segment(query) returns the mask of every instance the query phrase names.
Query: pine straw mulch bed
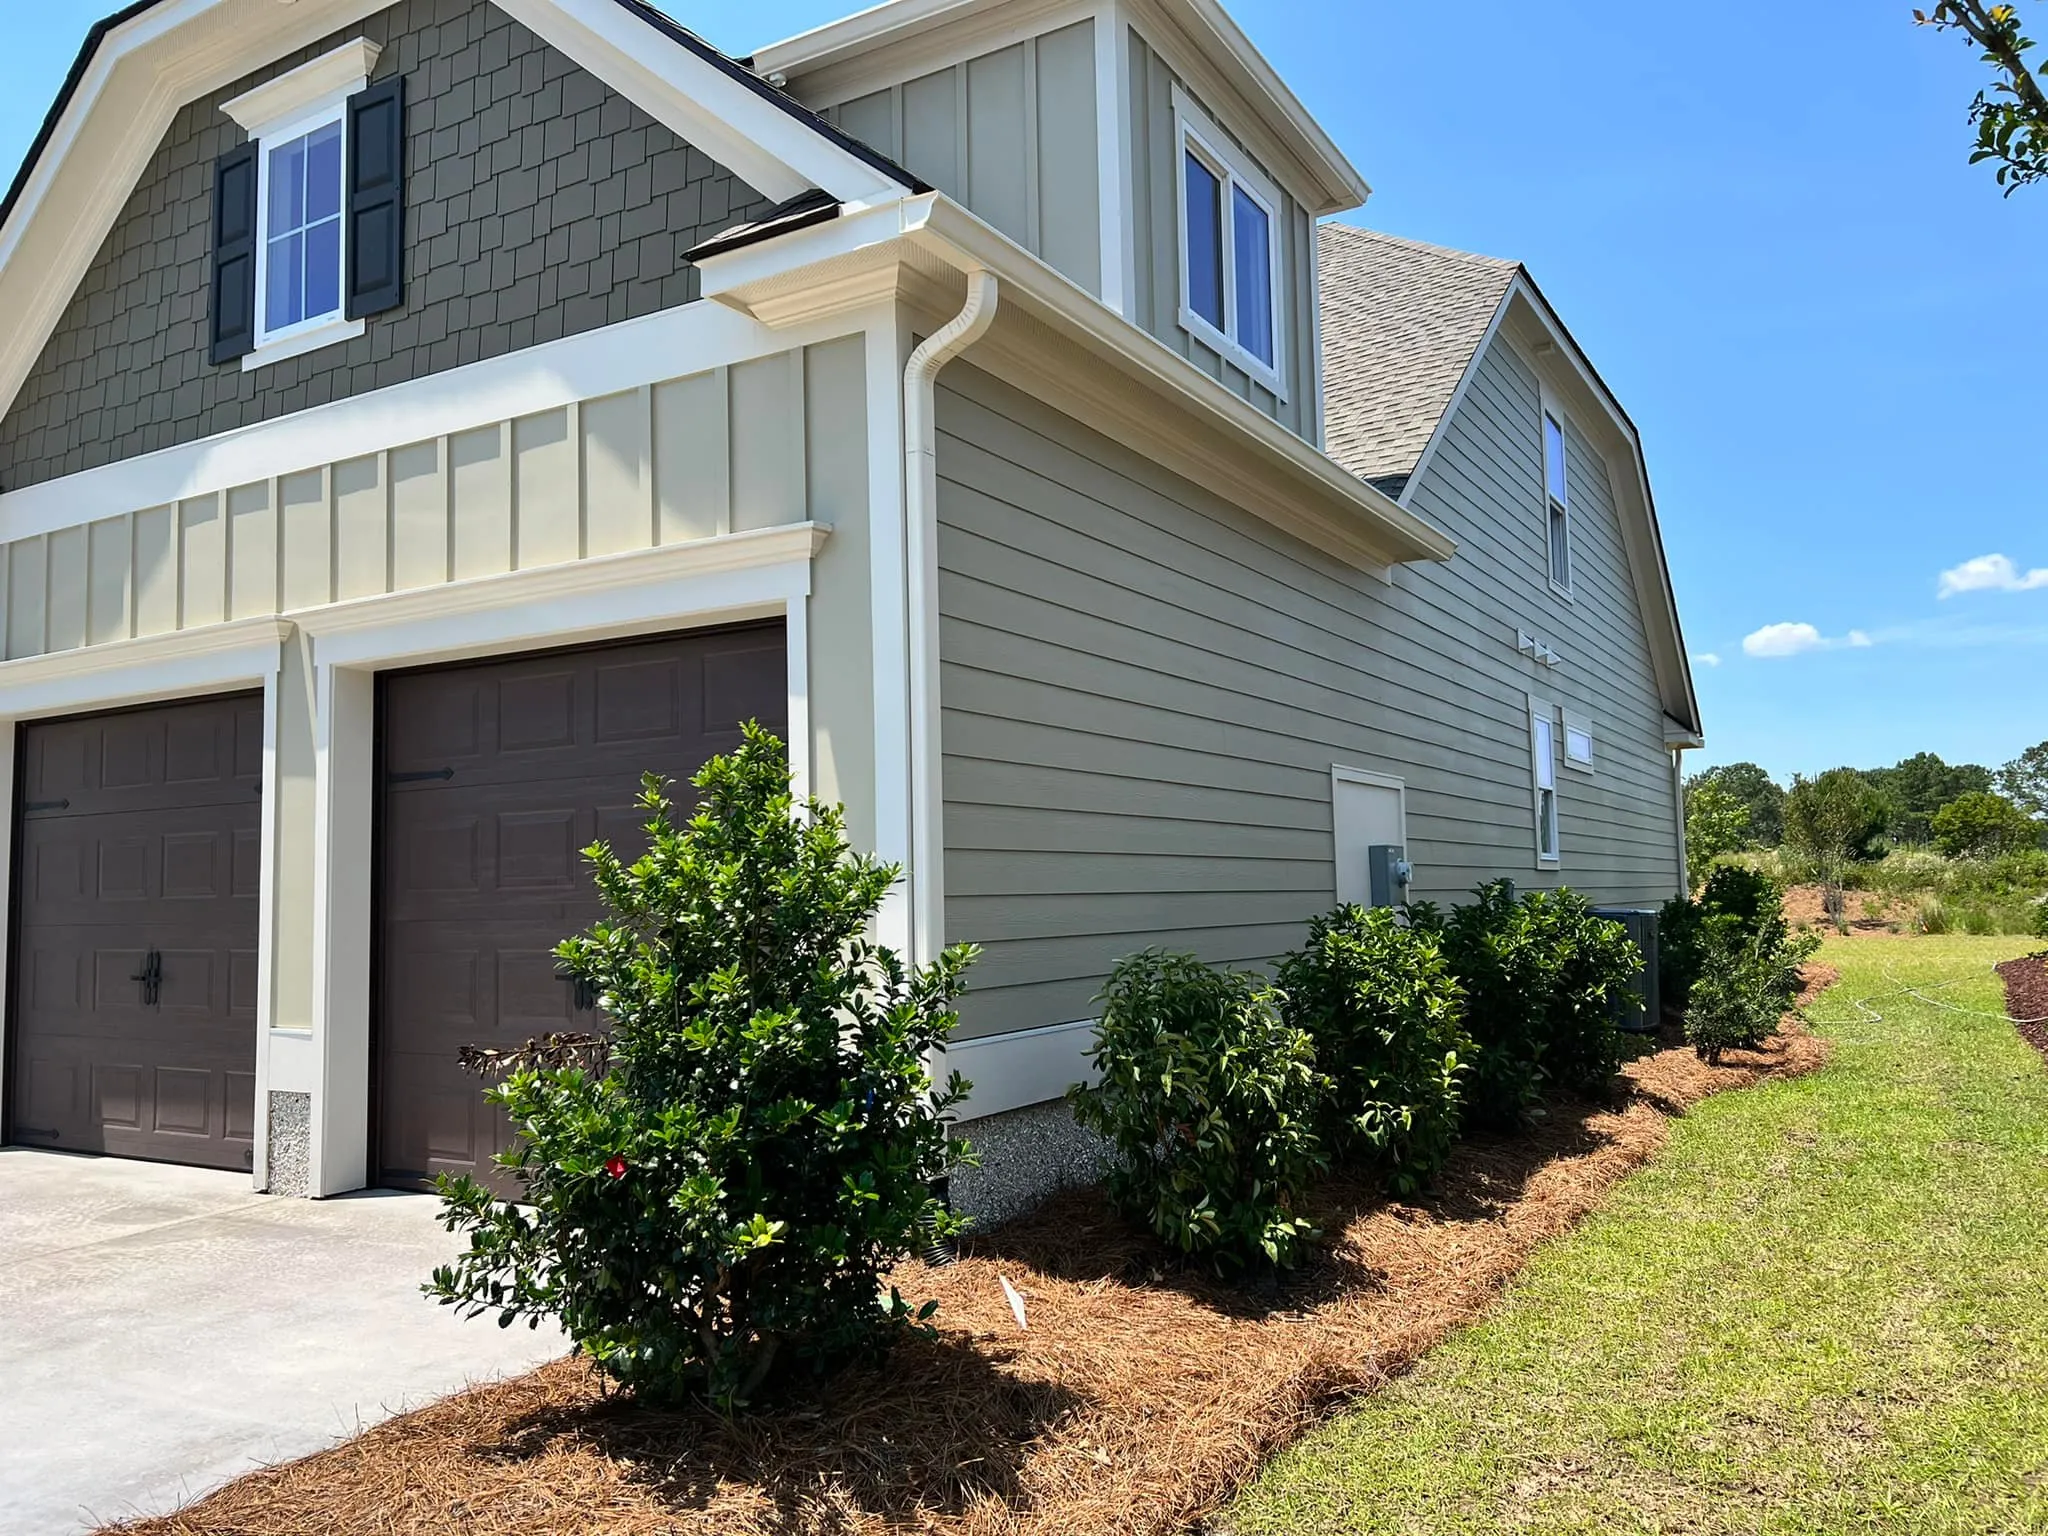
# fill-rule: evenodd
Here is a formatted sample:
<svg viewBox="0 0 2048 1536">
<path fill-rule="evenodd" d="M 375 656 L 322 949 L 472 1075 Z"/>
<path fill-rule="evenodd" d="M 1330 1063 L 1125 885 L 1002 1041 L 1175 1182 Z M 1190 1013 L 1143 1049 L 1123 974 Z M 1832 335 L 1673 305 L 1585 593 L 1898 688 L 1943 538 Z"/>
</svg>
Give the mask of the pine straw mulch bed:
<svg viewBox="0 0 2048 1536">
<path fill-rule="evenodd" d="M 2015 1021 L 2021 1036 L 2048 1058 L 2048 950 L 2002 963 L 1996 968 L 2005 983 L 2008 1016 Z"/>
<path fill-rule="evenodd" d="M 708 1414 L 646 1412 L 607 1394 L 591 1371 L 573 1359 L 400 1416 L 324 1453 L 244 1477 L 180 1513 L 119 1528 L 135 1536 L 656 1536 L 1025 1536 L 1170 1536 L 1218 1508 L 1267 1457 L 1351 1396 L 1373 1390 L 1484 1310 L 1540 1243 L 1569 1229 L 1666 1142 L 1670 1117 L 1720 1091 L 1816 1069 L 1828 1056 L 1824 1041 L 1792 1023 L 1763 1049 L 1707 1067 L 1676 1042 L 1631 1065 L 1611 1103 L 1552 1106 L 1532 1136 L 1462 1145 L 1428 1201 L 1391 1204 L 1362 1184 L 1334 1182 L 1319 1193 L 1328 1250 L 1279 1287 L 1227 1286 L 1177 1266 L 1114 1217 L 1095 1190 L 1078 1192 L 969 1244 L 960 1263 L 940 1270 L 913 1264 L 897 1277 L 907 1295 L 940 1301 L 938 1339 L 908 1343 L 883 1365 L 836 1382 L 823 1407 L 728 1423 Z M 1023 1293 L 1029 1328 L 1018 1329 L 998 1276 Z M 1808 967 L 1809 998 L 1836 979 L 1829 967 Z"/>
</svg>

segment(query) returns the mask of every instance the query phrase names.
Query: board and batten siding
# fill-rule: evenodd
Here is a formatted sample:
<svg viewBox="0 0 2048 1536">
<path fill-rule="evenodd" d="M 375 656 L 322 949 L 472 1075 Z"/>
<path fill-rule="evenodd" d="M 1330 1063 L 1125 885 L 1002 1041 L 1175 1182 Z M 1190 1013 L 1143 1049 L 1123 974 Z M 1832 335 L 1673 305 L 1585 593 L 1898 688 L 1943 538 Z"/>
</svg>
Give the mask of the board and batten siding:
<svg viewBox="0 0 2048 1536">
<path fill-rule="evenodd" d="M 509 572 L 809 521 L 834 528 L 815 562 L 811 600 L 816 790 L 846 803 L 856 835 L 873 838 L 873 750 L 865 338 L 854 336 L 180 500 L 0 544 L 0 629 L 8 661 Z"/>
<path fill-rule="evenodd" d="M 1307 441 L 1318 441 L 1315 305 L 1317 300 L 1313 219 L 1297 201 L 1281 189 L 1280 227 L 1275 231 L 1281 258 L 1276 331 L 1284 346 L 1285 400 L 1181 325 L 1181 222 L 1179 196 L 1180 145 L 1177 137 L 1174 96 L 1177 87 L 1202 110 L 1242 156 L 1278 185 L 1277 181 L 1232 132 L 1230 121 L 1183 81 L 1134 28 L 1129 33 L 1130 138 L 1134 275 L 1131 317 L 1141 327 L 1255 407 Z"/>
<path fill-rule="evenodd" d="M 1084 1019 L 1113 961 L 1150 945 L 1192 950 L 1213 963 L 1262 964 L 1301 942 L 1306 921 L 1336 900 L 1330 769 L 1340 763 L 1404 778 L 1417 899 L 1453 900 L 1499 874 L 1528 885 L 1568 883 L 1605 903 L 1662 901 L 1676 886 L 1669 763 L 1641 625 L 1547 673 L 1516 655 L 1513 631 L 1546 615 L 1535 460 L 1519 456 L 1530 487 L 1513 514 L 1515 453 L 1481 448 L 1518 410 L 1537 445 L 1534 383 L 1470 410 L 1438 472 L 1447 484 L 1500 476 L 1459 523 L 1476 557 L 1399 570 L 1391 587 L 1304 545 L 1036 401 L 961 365 L 941 388 L 939 537 L 947 939 L 985 947 L 962 1010 L 965 1039 Z M 1527 696 L 1532 690 L 1595 718 L 1601 766 L 1592 780 L 1562 770 L 1565 864 L 1556 876 L 1536 871 Z M 1587 615 L 1628 613 L 1618 530 L 1588 475 L 1580 534 Z M 1462 525 L 1527 512 L 1530 533 L 1485 533 Z"/>
<path fill-rule="evenodd" d="M 823 116 L 967 207 L 1092 294 L 1101 294 L 1101 198 L 1096 112 L 1095 21 L 1086 20 L 928 74 L 825 108 Z"/>
</svg>

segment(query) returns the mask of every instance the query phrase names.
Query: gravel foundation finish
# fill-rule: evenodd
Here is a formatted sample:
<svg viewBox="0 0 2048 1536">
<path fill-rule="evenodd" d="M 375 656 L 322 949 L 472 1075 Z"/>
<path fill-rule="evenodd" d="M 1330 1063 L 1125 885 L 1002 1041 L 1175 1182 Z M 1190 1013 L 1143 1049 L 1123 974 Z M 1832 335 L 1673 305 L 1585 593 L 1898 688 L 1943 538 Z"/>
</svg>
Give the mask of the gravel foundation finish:
<svg viewBox="0 0 2048 1536">
<path fill-rule="evenodd" d="M 984 1229 L 1024 1215 L 1061 1190 L 1095 1183 L 1101 1176 L 1105 1144 L 1076 1122 L 1065 1100 L 1054 1101 L 962 1124 L 958 1131 L 974 1147 L 982 1166 L 957 1170 L 950 1182 L 952 1206 Z"/>
<path fill-rule="evenodd" d="M 311 1194 L 310 1169 L 311 1117 L 309 1093 L 272 1091 L 268 1096 L 267 1192 L 279 1196 L 304 1197 Z"/>
</svg>

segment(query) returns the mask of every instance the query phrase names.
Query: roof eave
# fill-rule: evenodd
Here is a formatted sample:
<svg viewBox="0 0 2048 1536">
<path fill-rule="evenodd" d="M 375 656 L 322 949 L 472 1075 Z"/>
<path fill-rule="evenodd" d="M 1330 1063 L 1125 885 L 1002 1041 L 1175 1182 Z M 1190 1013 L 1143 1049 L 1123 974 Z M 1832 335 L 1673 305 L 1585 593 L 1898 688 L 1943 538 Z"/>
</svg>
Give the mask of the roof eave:
<svg viewBox="0 0 2048 1536">
<path fill-rule="evenodd" d="M 815 318 L 822 303 L 848 304 L 888 294 L 918 297 L 936 311 L 957 300 L 966 272 L 993 272 L 1001 284 L 996 327 L 968 358 L 990 364 L 1039 397 L 1134 447 L 1141 433 L 1149 454 L 1253 513 L 1383 579 L 1400 563 L 1450 560 L 1458 546 L 1445 532 L 1347 471 L 944 194 L 928 194 L 713 257 L 701 266 L 703 293 L 773 325 Z M 1054 337 L 1063 355 L 1051 357 L 1044 338 Z"/>
</svg>

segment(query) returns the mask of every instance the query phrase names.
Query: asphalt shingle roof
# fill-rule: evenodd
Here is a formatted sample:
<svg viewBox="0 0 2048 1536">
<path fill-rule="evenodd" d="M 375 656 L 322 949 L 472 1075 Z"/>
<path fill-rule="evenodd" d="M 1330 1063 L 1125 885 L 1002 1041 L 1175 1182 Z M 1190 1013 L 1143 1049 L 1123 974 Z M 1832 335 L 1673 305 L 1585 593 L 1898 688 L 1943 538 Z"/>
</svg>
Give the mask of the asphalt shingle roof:
<svg viewBox="0 0 2048 1536">
<path fill-rule="evenodd" d="M 1515 262 L 1442 248 L 1344 225 L 1324 224 L 1318 228 L 1324 351 L 1326 451 L 1333 459 L 1389 495 L 1399 497 L 1436 429 L 1520 266 Z"/>
</svg>

